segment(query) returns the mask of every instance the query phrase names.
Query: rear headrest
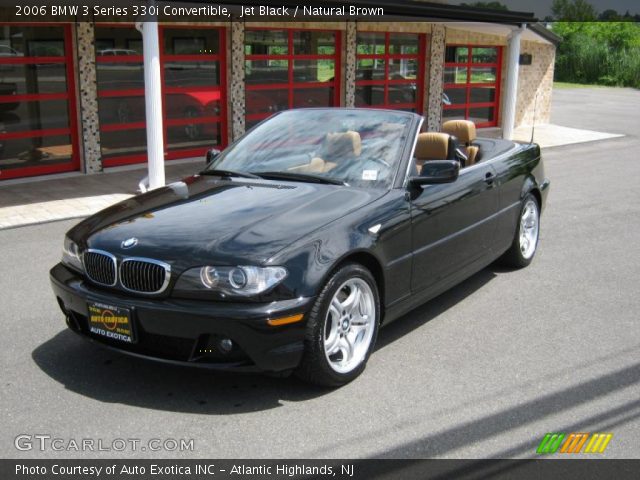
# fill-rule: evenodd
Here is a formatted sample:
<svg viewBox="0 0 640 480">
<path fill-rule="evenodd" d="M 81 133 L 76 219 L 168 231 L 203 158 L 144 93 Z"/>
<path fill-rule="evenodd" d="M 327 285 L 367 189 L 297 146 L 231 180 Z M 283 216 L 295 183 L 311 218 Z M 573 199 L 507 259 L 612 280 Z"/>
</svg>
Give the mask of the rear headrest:
<svg viewBox="0 0 640 480">
<path fill-rule="evenodd" d="M 355 131 L 328 133 L 325 138 L 322 155 L 328 158 L 333 158 L 339 156 L 360 156 L 362 149 L 362 144 L 360 134 Z"/>
<path fill-rule="evenodd" d="M 422 160 L 442 160 L 448 158 L 448 147 L 450 138 L 449 134 L 434 132 L 419 133 L 415 151 L 415 158 Z"/>
<path fill-rule="evenodd" d="M 467 120 L 451 120 L 443 123 L 443 132 L 453 136 L 457 137 L 459 141 L 466 145 L 472 143 L 476 138 L 476 128 L 474 122 Z"/>
</svg>

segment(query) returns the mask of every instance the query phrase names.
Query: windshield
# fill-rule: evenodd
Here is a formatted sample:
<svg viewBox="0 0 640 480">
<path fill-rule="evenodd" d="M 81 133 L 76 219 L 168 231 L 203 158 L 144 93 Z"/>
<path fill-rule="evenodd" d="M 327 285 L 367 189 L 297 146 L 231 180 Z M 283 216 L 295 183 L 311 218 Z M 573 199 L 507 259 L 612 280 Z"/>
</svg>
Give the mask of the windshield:
<svg viewBox="0 0 640 480">
<path fill-rule="evenodd" d="M 355 186 L 370 188 L 389 188 L 401 160 L 402 149 L 410 133 L 413 115 L 405 112 L 398 112 L 373 110 L 323 109 L 288 110 L 271 118 L 253 129 L 237 143 L 229 148 L 209 166 L 209 170 L 215 170 L 256 174 L 260 176 L 305 181 L 315 178 Z"/>
</svg>

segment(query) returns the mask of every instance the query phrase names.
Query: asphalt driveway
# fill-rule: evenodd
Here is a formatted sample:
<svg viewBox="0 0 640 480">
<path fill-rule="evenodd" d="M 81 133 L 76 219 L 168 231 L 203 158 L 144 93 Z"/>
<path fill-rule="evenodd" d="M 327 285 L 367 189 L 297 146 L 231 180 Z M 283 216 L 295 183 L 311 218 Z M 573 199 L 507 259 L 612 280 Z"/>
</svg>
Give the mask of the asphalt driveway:
<svg viewBox="0 0 640 480">
<path fill-rule="evenodd" d="M 546 169 L 552 184 L 547 209 L 543 214 L 540 250 L 532 266 L 519 272 L 488 268 L 380 332 L 378 347 L 362 377 L 337 391 L 314 388 L 292 379 L 214 374 L 134 360 L 95 348 L 68 332 L 48 285 L 48 268 L 59 260 L 63 235 L 75 220 L 0 231 L 0 298 L 2 378 L 0 456 L 13 458 L 124 457 L 422 457 L 531 457 L 545 432 L 613 432 L 605 458 L 640 458 L 640 247 L 639 129 L 640 92 L 626 89 L 557 90 L 554 95 L 553 123 L 626 135 L 621 138 L 545 150 Z M 13 441 L 18 434 L 46 434 L 65 439 L 168 438 L 193 438 L 194 452 L 132 452 L 16 451 Z"/>
</svg>

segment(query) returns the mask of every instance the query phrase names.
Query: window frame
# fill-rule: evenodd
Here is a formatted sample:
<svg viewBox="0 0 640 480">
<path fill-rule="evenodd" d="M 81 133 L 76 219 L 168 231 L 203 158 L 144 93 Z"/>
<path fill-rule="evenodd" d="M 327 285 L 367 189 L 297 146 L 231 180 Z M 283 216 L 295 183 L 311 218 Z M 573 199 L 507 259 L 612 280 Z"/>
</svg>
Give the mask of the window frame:
<svg viewBox="0 0 640 480">
<path fill-rule="evenodd" d="M 73 38 L 71 28 L 72 24 L 51 22 L 42 23 L 28 22 L 0 22 L 0 26 L 35 27 L 61 27 L 63 31 L 64 55 L 59 57 L 51 56 L 30 56 L 0 57 L 0 64 L 7 65 L 60 64 L 65 65 L 67 92 L 54 93 L 39 93 L 8 95 L 0 95 L 0 103 L 8 103 L 38 101 L 65 100 L 67 104 L 69 120 L 68 126 L 64 128 L 56 128 L 0 133 L 0 143 L 4 140 L 68 135 L 70 140 L 71 156 L 67 162 L 49 165 L 18 167 L 4 169 L 0 163 L 0 180 L 80 170 L 77 107 L 73 47 Z"/>
<path fill-rule="evenodd" d="M 384 53 L 362 54 L 357 53 L 357 34 L 356 35 L 356 73 L 358 61 L 364 59 L 383 60 L 385 66 L 383 79 L 359 80 L 355 80 L 355 88 L 362 86 L 367 86 L 380 85 L 384 86 L 384 101 L 382 104 L 362 106 L 358 108 L 377 108 L 397 110 L 411 108 L 415 108 L 415 113 L 422 115 L 424 110 L 425 76 L 426 48 L 426 35 L 418 33 L 389 31 L 381 32 L 363 30 L 357 33 L 384 33 L 385 36 Z M 414 59 L 418 60 L 418 72 L 415 80 L 409 79 L 389 79 L 389 60 L 395 60 Z M 401 54 L 399 53 L 391 54 L 389 50 L 390 46 L 390 39 L 391 35 L 414 35 L 418 37 L 418 52 L 414 54 Z M 416 83 L 416 103 L 389 103 L 389 85 L 406 85 Z"/>
<path fill-rule="evenodd" d="M 474 108 L 480 108 L 493 107 L 493 119 L 487 122 L 476 123 L 476 127 L 481 128 L 498 126 L 500 115 L 501 86 L 502 74 L 503 47 L 499 45 L 488 45 L 460 44 L 454 43 L 445 45 L 445 59 L 443 71 L 443 93 L 448 89 L 465 89 L 465 103 L 461 103 L 449 105 L 443 105 L 443 110 L 457 110 L 464 109 L 465 113 L 465 119 L 470 119 L 470 110 Z M 477 67 L 496 68 L 496 77 L 494 82 L 480 83 L 471 83 L 472 68 L 478 68 Z M 495 87 L 495 99 L 491 102 L 470 102 L 471 90 L 480 87 Z M 458 67 L 467 68 L 466 83 L 444 83 L 444 77 L 447 67 Z M 495 63 L 491 62 L 473 63 L 473 49 L 478 49 L 480 48 L 495 48 L 497 53 Z M 468 49 L 467 58 L 467 62 L 446 62 L 446 47 L 459 47 Z"/>
<path fill-rule="evenodd" d="M 253 91 L 287 90 L 288 98 L 288 109 L 294 108 L 294 91 L 309 88 L 333 88 L 333 106 L 341 106 L 341 59 L 342 31 L 337 29 L 315 28 L 284 28 L 262 27 L 249 27 L 244 31 L 283 31 L 287 33 L 287 54 L 280 55 L 260 54 L 245 54 L 244 61 L 251 61 L 287 60 L 287 83 L 264 83 L 250 84 L 245 82 L 245 121 L 261 121 L 271 116 L 275 112 L 246 113 L 246 92 Z M 335 54 L 295 54 L 294 49 L 294 33 L 307 31 L 331 32 L 335 34 Z M 334 78 L 332 82 L 294 82 L 294 64 L 295 60 L 334 60 Z M 243 50 L 246 45 L 243 39 Z"/>
</svg>

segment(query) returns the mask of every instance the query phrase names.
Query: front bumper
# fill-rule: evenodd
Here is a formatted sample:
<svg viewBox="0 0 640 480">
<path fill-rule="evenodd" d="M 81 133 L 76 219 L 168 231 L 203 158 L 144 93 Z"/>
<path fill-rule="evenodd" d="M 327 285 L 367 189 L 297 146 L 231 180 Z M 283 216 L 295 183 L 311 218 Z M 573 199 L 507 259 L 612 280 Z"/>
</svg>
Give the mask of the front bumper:
<svg viewBox="0 0 640 480">
<path fill-rule="evenodd" d="M 131 355 L 170 363 L 216 369 L 244 371 L 285 371 L 295 368 L 301 360 L 305 330 L 305 320 L 288 325 L 274 326 L 267 325 L 267 320 L 306 312 L 310 309 L 313 298 L 306 297 L 263 304 L 214 302 L 165 298 L 152 299 L 135 297 L 95 288 L 76 273 L 59 263 L 50 270 L 50 279 L 54 293 L 71 329 L 82 336 L 105 346 Z M 131 312 L 131 319 L 136 336 L 136 342 L 131 344 L 96 335 L 88 331 L 88 301 L 105 303 L 128 308 Z M 234 349 L 227 354 L 216 347 L 221 338 L 230 338 L 234 343 Z"/>
</svg>

